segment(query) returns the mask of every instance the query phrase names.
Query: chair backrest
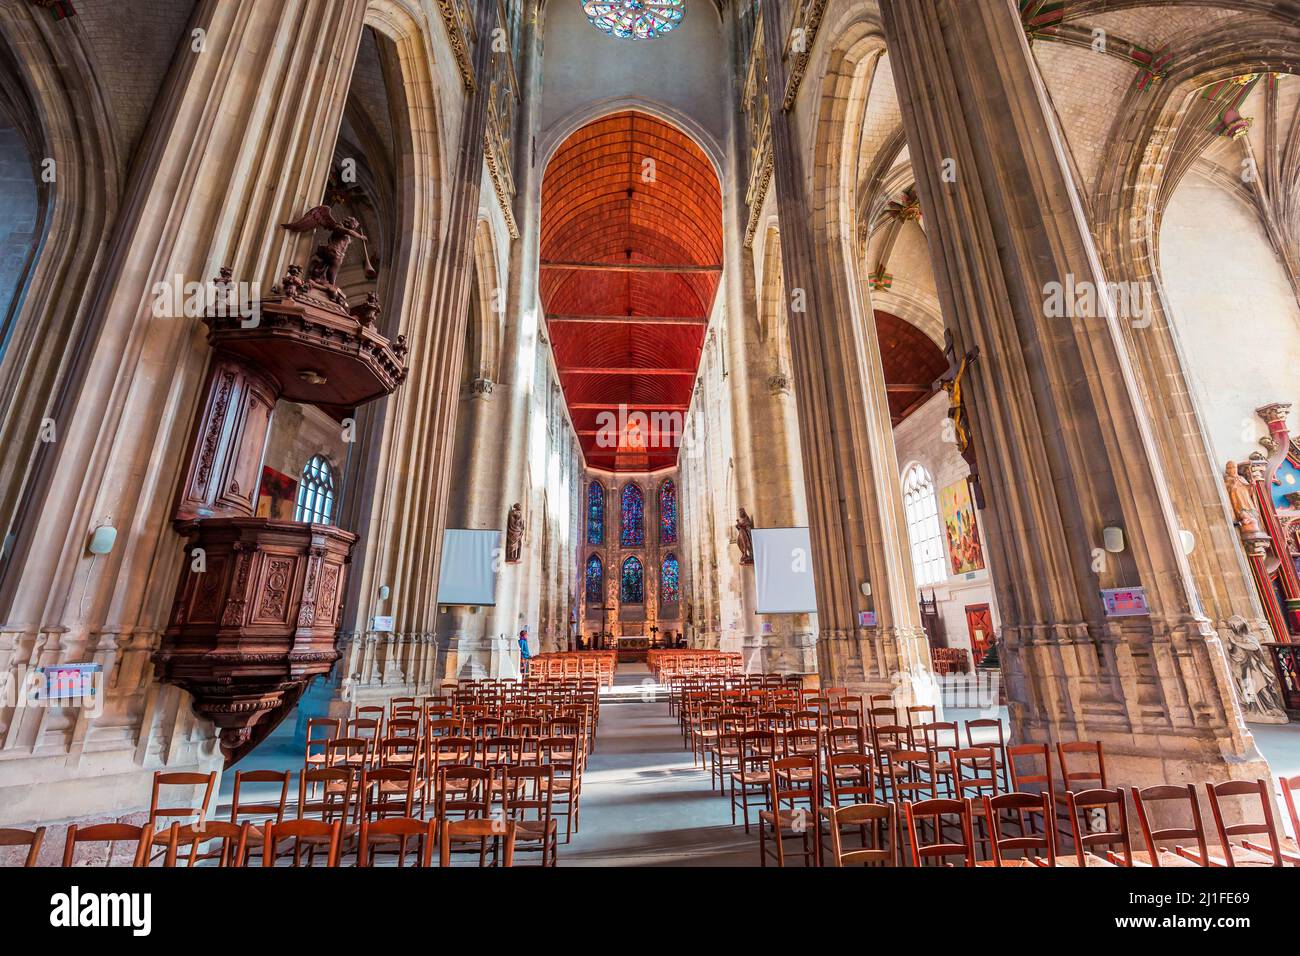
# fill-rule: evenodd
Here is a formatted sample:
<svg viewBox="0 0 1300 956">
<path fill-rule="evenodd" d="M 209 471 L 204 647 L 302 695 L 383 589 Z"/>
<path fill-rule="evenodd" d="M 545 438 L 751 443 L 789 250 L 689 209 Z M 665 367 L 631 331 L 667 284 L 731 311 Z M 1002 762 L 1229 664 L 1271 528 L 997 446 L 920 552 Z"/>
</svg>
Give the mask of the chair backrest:
<svg viewBox="0 0 1300 956">
<path fill-rule="evenodd" d="M 919 801 L 909 801 L 904 804 L 905 815 L 913 866 L 921 867 L 931 860 L 942 862 L 951 857 L 960 857 L 966 867 L 973 866 L 975 862 L 971 823 L 970 801 L 962 799 L 930 799 Z M 944 823 L 944 817 L 956 817 L 959 842 L 952 842 L 946 838 L 953 826 Z M 925 841 L 927 829 L 932 830 L 934 841 Z"/>
<path fill-rule="evenodd" d="M 273 867 L 278 854 L 278 844 L 283 839 L 295 839 L 293 866 L 300 866 L 304 839 L 316 841 L 325 840 L 328 849 L 326 867 L 338 866 L 342 821 L 326 822 L 310 819 L 295 819 L 276 823 L 267 823 L 264 828 L 263 863 L 264 867 Z"/>
<path fill-rule="evenodd" d="M 482 767 L 460 764 L 440 766 L 437 779 L 437 817 L 445 818 L 450 814 L 459 814 L 467 817 L 484 815 L 489 811 L 492 771 Z"/>
<path fill-rule="evenodd" d="M 149 825 L 157 831 L 165 827 L 159 818 L 183 818 L 190 821 L 199 822 L 205 821 L 217 778 L 216 770 L 209 773 L 185 772 L 165 772 L 159 771 L 154 773 L 151 798 Z M 163 787 L 184 789 L 189 795 L 198 787 L 203 787 L 201 804 L 197 808 L 189 802 L 182 806 L 161 806 L 162 792 Z"/>
<path fill-rule="evenodd" d="M 954 792 L 957 797 L 970 797 L 977 800 L 986 795 L 997 795 L 1000 789 L 999 784 L 1000 778 L 996 761 L 996 748 L 991 746 L 977 746 L 950 751 L 948 755 Z"/>
<path fill-rule="evenodd" d="M 360 815 L 362 819 L 378 819 L 391 816 L 409 817 L 413 815 L 417 779 L 414 767 L 389 766 L 364 770 L 361 775 L 360 798 Z"/>
<path fill-rule="evenodd" d="M 42 825 L 34 830 L 28 830 L 12 828 L 0 828 L 0 847 L 28 847 L 28 852 L 23 867 L 34 867 L 47 829 Z"/>
<path fill-rule="evenodd" d="M 1028 858 L 1031 851 L 1042 851 L 1049 866 L 1056 866 L 1056 831 L 1054 817 L 1054 798 L 1050 792 L 1038 793 L 1010 793 L 983 797 L 986 826 L 992 835 L 991 853 L 994 864 L 1000 867 L 1013 858 L 1007 854 L 1019 851 L 1022 857 Z M 1009 832 L 1013 832 L 1012 827 L 1007 825 L 1010 815 L 1014 815 L 1015 832 L 1020 836 L 1005 836 Z"/>
<path fill-rule="evenodd" d="M 1121 866 L 1132 866 L 1132 855 L 1124 791 L 1120 788 L 1113 789 L 1095 788 L 1081 791 L 1067 790 L 1066 795 L 1070 824 L 1078 866 L 1085 867 L 1089 848 L 1095 847 L 1117 847 L 1123 852 L 1117 855 Z M 1104 812 L 1105 822 L 1101 829 L 1093 829 L 1089 812 L 1099 808 Z"/>
<path fill-rule="evenodd" d="M 1010 746 L 1006 748 L 1007 762 L 1009 767 L 1012 790 L 1020 792 L 1030 792 L 1027 788 L 1032 786 L 1050 794 L 1054 791 L 1052 765 L 1049 746 L 1043 742 Z M 1033 772 L 1036 768 L 1032 768 L 1028 771 L 1021 769 L 1025 763 L 1041 759 L 1042 773 Z"/>
<path fill-rule="evenodd" d="M 388 720 L 384 735 L 385 739 L 397 737 L 404 737 L 419 738 L 421 734 L 421 724 L 418 718 L 394 716 Z"/>
<path fill-rule="evenodd" d="M 543 822 L 542 833 L 547 833 L 552 815 L 554 784 L 554 768 L 550 766 L 505 766 L 502 775 L 502 811 L 509 818 L 516 820 L 537 820 Z"/>
<path fill-rule="evenodd" d="M 107 823 L 81 827 L 75 824 L 69 825 L 66 833 L 63 861 L 63 867 L 73 867 L 77 845 L 86 844 L 108 844 L 108 851 L 103 865 L 111 865 L 114 844 L 125 842 L 136 843 L 132 866 L 142 867 L 147 865 L 155 831 L 149 825 L 137 826 L 119 823 Z"/>
<path fill-rule="evenodd" d="M 230 818 L 229 823 L 236 824 L 241 822 L 240 817 L 257 817 L 261 823 L 269 816 L 274 816 L 275 822 L 283 821 L 292 775 L 290 771 L 263 770 L 235 771 Z M 242 788 L 249 784 L 261 783 L 279 783 L 279 799 L 275 802 L 252 802 L 241 800 Z"/>
<path fill-rule="evenodd" d="M 362 819 L 358 836 L 357 865 L 363 867 L 372 866 L 374 857 L 372 843 L 382 840 L 390 844 L 395 838 L 398 843 L 398 866 L 404 866 L 406 855 L 406 840 L 413 839 L 419 841 L 418 861 L 420 867 L 430 867 L 436 842 L 437 818 L 426 820 L 412 817 L 390 817 L 374 821 Z"/>
<path fill-rule="evenodd" d="M 988 745 L 995 739 L 997 747 L 1001 750 L 1005 750 L 1005 739 L 1003 723 L 999 720 L 994 718 L 979 718 L 965 721 L 964 725 L 967 743 L 968 747 Z M 985 737 L 984 731 L 990 731 L 987 735 L 988 739 L 976 740 L 977 732 L 981 739 Z"/>
<path fill-rule="evenodd" d="M 464 820 L 444 820 L 441 827 L 440 866 L 445 867 L 451 866 L 451 845 L 453 841 L 478 839 L 482 841 L 499 838 L 502 842 L 502 866 L 512 867 L 516 834 L 516 825 L 514 821 L 498 819 L 466 819 Z"/>
<path fill-rule="evenodd" d="M 218 867 L 243 867 L 249 841 L 254 825 L 251 821 L 236 823 L 224 821 L 207 821 L 201 829 L 195 828 L 188 831 L 185 838 L 187 866 L 192 868 L 199 858 L 199 847 L 214 840 L 221 840 L 220 849 L 204 858 L 216 859 Z M 171 837 L 180 844 L 179 828 L 173 823 Z M 174 859 L 175 855 L 169 846 L 168 856 Z"/>
<path fill-rule="evenodd" d="M 1288 778 L 1281 778 L 1279 782 L 1290 819 L 1293 838 L 1300 844 L 1300 803 L 1300 799 L 1295 795 L 1300 794 L 1300 775 Z"/>
<path fill-rule="evenodd" d="M 860 865 L 893 867 L 897 865 L 897 843 L 895 838 L 894 805 L 867 802 L 833 806 L 824 811 L 828 818 L 833 866 L 840 867 Z M 845 849 L 843 842 L 844 828 L 856 828 L 862 835 L 862 847 Z"/>
<path fill-rule="evenodd" d="M 864 729 L 859 726 L 841 726 L 828 729 L 825 735 L 825 747 L 828 754 L 866 754 L 866 745 Z"/>
<path fill-rule="evenodd" d="M 1067 791 L 1085 789 L 1107 789 L 1103 747 L 1100 741 L 1077 741 L 1058 743 L 1057 750 L 1063 789 Z M 1077 759 L 1071 760 L 1070 755 L 1077 755 Z"/>
<path fill-rule="evenodd" d="M 333 767 L 343 765 L 359 770 L 369 762 L 372 748 L 378 743 L 377 739 L 358 737 L 340 737 L 326 742 L 326 767 Z"/>
<path fill-rule="evenodd" d="M 323 821 L 347 821 L 352 808 L 355 792 L 356 777 L 350 768 L 342 766 L 304 770 L 300 775 L 300 781 L 297 813 L 298 819 L 314 816 Z M 319 798 L 314 804 L 308 800 Z"/>
<path fill-rule="evenodd" d="M 820 793 L 820 779 L 817 756 L 789 756 L 772 760 L 769 766 L 769 781 L 768 804 L 774 810 L 785 808 L 808 813 L 808 827 L 816 827 L 816 815 L 821 804 Z"/>
<path fill-rule="evenodd" d="M 1132 798 L 1136 809 L 1143 838 L 1152 866 L 1159 867 L 1161 844 L 1166 841 L 1176 841 L 1195 840 L 1199 861 L 1208 859 L 1206 836 L 1195 786 L 1188 784 L 1184 786 L 1164 785 L 1141 788 L 1131 788 Z M 1151 815 L 1148 811 L 1151 804 L 1161 804 L 1162 815 L 1167 818 L 1178 802 L 1186 804 L 1186 815 L 1191 821 L 1190 827 L 1174 827 L 1154 828 L 1151 824 Z"/>
<path fill-rule="evenodd" d="M 1228 781 L 1220 784 L 1206 782 L 1205 786 L 1217 832 L 1222 846 L 1226 865 L 1233 866 L 1232 837 L 1259 835 L 1267 838 L 1269 854 L 1275 866 L 1283 866 L 1283 861 L 1274 818 L 1271 796 L 1267 781 L 1259 779 L 1254 781 Z M 1262 818 L 1261 822 L 1244 822 L 1236 824 L 1226 824 L 1221 804 L 1222 797 L 1254 797 L 1260 801 Z"/>
<path fill-rule="evenodd" d="M 875 803 L 875 767 L 873 757 L 863 753 L 832 753 L 827 758 L 826 777 L 831 807 L 839 807 L 853 803 Z"/>
</svg>

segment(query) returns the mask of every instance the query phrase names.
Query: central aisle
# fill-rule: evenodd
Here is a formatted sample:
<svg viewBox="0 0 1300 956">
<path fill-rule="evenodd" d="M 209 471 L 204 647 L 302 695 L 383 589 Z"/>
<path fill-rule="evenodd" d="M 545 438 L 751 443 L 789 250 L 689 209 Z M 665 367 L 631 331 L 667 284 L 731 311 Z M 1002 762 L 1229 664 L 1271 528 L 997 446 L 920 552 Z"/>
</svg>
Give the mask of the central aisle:
<svg viewBox="0 0 1300 956">
<path fill-rule="evenodd" d="M 650 686 L 650 672 L 644 664 L 619 664 L 614 693 L 602 701 L 596 748 L 584 777 L 580 816 L 581 831 L 559 849 L 559 866 L 757 866 L 757 834 L 746 835 L 741 825 L 732 826 L 727 797 L 711 790 L 707 769 L 693 768 L 690 754 L 683 748 L 678 723 L 669 715 L 666 694 L 661 690 L 654 702 L 642 702 L 635 693 L 641 686 Z"/>
</svg>

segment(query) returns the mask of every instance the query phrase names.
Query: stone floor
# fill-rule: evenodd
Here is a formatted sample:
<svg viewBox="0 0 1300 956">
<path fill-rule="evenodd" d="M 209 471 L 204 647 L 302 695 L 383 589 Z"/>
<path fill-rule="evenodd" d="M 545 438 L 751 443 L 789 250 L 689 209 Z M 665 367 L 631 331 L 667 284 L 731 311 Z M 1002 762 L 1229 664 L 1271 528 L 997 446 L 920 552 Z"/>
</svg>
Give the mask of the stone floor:
<svg viewBox="0 0 1300 956">
<path fill-rule="evenodd" d="M 758 864 L 757 837 L 732 824 L 727 797 L 711 790 L 707 770 L 692 767 L 691 755 L 684 748 L 676 720 L 670 716 L 662 690 L 653 701 L 642 691 L 651 684 L 645 665 L 623 665 L 618 668 L 615 687 L 603 699 L 596 747 L 584 778 L 579 832 L 560 849 L 559 860 L 561 866 L 752 866 Z M 1300 724 L 1279 726 L 1252 725 L 1258 745 L 1278 777 L 1300 774 Z M 293 739 L 293 722 L 289 722 L 239 765 L 239 769 L 299 767 L 301 748 Z M 234 774 L 224 774 L 219 805 L 229 806 Z M 959 721 L 987 715 L 977 710 L 949 710 L 946 719 Z"/>
</svg>

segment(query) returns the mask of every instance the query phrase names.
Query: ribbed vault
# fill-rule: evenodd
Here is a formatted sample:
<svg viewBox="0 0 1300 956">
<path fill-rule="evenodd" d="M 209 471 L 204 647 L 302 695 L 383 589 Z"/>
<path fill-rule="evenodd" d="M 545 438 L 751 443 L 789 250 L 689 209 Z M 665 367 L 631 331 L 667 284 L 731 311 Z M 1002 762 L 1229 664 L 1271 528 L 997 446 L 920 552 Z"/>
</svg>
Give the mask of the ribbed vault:
<svg viewBox="0 0 1300 956">
<path fill-rule="evenodd" d="M 676 462 L 677 448 L 652 445 L 636 455 L 626 447 L 601 447 L 596 438 L 601 412 L 683 412 L 689 403 L 709 313 L 719 284 L 722 255 L 721 198 L 719 181 L 706 155 L 689 136 L 672 125 L 642 113 L 627 111 L 601 118 L 579 129 L 562 144 L 547 166 L 542 187 L 541 296 L 565 395 L 589 465 L 617 470 L 667 467 Z"/>
</svg>

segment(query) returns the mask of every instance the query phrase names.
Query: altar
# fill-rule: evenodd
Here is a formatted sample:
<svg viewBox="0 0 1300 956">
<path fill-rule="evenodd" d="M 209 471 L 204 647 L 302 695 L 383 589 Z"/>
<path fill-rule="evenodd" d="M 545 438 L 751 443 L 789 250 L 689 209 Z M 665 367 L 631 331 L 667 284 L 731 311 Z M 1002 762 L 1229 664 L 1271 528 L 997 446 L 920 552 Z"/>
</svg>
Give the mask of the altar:
<svg viewBox="0 0 1300 956">
<path fill-rule="evenodd" d="M 626 636 L 618 638 L 617 644 L 617 659 L 619 663 L 644 662 L 648 660 L 648 654 L 651 644 L 650 638 L 643 636 Z"/>
</svg>

